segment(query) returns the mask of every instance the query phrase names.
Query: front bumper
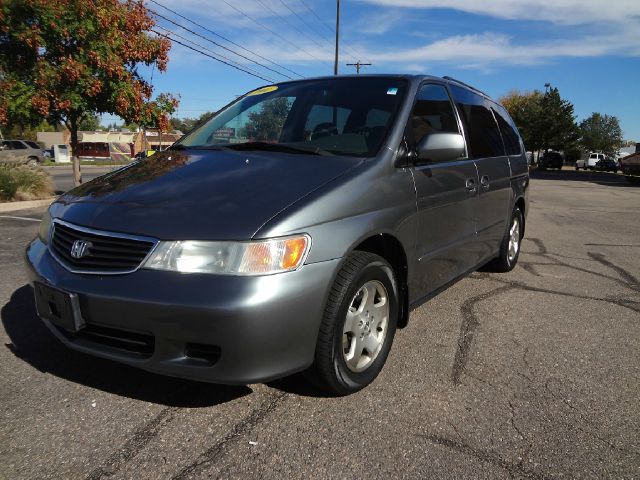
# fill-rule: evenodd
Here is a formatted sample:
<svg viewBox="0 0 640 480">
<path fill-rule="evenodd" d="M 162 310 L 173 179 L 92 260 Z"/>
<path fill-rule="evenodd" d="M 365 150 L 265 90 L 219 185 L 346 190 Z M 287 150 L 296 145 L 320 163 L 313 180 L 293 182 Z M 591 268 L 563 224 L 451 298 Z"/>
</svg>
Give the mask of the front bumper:
<svg viewBox="0 0 640 480">
<path fill-rule="evenodd" d="M 312 363 L 319 328 L 327 296 L 339 263 L 339 259 L 305 265 L 298 271 L 266 276 L 251 277 L 186 274 L 141 269 L 131 274 L 119 275 L 85 275 L 71 273 L 59 264 L 40 240 L 36 239 L 27 248 L 25 258 L 30 279 L 79 295 L 81 314 L 87 326 L 77 333 L 70 333 L 43 318 L 44 323 L 66 346 L 83 352 L 121 362 L 161 374 L 217 383 L 244 384 L 268 381 L 305 369 Z"/>
</svg>

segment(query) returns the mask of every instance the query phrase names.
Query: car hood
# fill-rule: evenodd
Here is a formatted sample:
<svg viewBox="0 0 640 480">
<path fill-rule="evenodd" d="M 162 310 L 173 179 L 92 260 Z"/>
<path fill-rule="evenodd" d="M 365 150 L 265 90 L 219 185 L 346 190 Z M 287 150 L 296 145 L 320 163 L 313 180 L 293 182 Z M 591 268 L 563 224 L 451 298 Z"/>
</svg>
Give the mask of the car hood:
<svg viewBox="0 0 640 480">
<path fill-rule="evenodd" d="M 250 152 L 193 150 L 195 151 L 167 151 L 98 178 L 78 187 L 59 197 L 52 207 L 51 215 L 77 224 L 98 229 L 151 236 L 161 239 L 218 239 L 249 239 L 264 223 L 301 198 L 360 164 L 362 160 L 350 157 L 305 155 L 275 152 Z"/>
</svg>

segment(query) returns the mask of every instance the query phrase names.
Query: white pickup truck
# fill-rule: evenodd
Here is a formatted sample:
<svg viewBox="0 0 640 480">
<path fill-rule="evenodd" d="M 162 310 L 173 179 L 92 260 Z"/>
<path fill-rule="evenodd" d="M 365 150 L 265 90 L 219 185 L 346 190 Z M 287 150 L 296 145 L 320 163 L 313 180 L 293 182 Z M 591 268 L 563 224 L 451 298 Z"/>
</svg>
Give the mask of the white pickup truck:
<svg viewBox="0 0 640 480">
<path fill-rule="evenodd" d="M 576 161 L 575 169 L 578 170 L 582 169 L 587 170 L 594 170 L 597 164 L 600 160 L 604 160 L 606 157 L 604 153 L 597 153 L 591 152 L 587 159 L 580 159 Z"/>
</svg>

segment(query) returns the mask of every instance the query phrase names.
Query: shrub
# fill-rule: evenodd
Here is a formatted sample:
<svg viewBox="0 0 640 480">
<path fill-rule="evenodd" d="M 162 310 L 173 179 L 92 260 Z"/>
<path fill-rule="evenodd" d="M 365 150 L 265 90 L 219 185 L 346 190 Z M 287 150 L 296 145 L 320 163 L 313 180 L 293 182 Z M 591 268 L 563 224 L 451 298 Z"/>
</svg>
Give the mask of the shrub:
<svg viewBox="0 0 640 480">
<path fill-rule="evenodd" d="M 48 173 L 41 169 L 37 168 L 31 168 L 26 166 L 6 163 L 0 164 L 0 201 L 6 202 L 6 201 L 29 200 L 47 198 L 53 195 L 53 187 Z"/>
</svg>

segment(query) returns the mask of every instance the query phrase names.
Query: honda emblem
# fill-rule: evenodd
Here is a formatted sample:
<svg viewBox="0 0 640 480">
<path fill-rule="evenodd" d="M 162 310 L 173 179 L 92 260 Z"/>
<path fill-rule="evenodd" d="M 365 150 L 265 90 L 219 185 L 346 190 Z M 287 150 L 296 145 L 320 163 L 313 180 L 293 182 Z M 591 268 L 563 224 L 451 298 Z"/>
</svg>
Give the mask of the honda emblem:
<svg viewBox="0 0 640 480">
<path fill-rule="evenodd" d="M 75 240 L 72 245 L 70 252 L 71 257 L 75 259 L 80 259 L 87 255 L 89 249 L 92 245 L 91 243 L 83 240 Z"/>
</svg>

